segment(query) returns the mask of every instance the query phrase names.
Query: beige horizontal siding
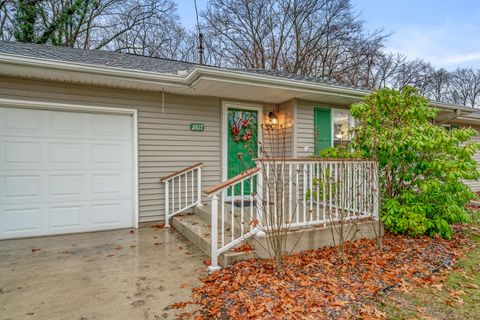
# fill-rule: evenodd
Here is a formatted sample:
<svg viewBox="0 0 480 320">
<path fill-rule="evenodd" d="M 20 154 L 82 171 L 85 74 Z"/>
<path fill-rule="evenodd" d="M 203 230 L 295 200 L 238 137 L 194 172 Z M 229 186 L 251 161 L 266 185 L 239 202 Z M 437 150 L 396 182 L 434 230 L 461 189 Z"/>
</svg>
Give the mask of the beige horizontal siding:
<svg viewBox="0 0 480 320">
<path fill-rule="evenodd" d="M 465 181 L 465 184 L 469 185 L 472 190 L 476 192 L 480 191 L 480 180 L 475 180 L 477 181 Z M 478 134 L 470 139 L 473 142 L 480 143 L 480 127 L 478 126 L 462 125 L 462 127 L 471 127 L 476 130 L 477 130 Z M 477 162 L 479 164 L 478 168 L 480 169 L 480 151 L 478 151 L 473 157 Z"/>
<path fill-rule="evenodd" d="M 315 106 L 313 103 L 299 100 L 297 103 L 297 109 L 296 113 L 297 117 L 295 124 L 296 126 L 296 138 L 297 146 L 296 144 L 297 154 L 298 157 L 304 157 L 312 155 L 314 151 L 314 110 Z M 307 146 L 309 149 L 308 151 L 304 151 Z"/>
<path fill-rule="evenodd" d="M 277 114 L 278 118 L 278 124 L 283 127 L 283 130 L 273 134 L 271 132 L 270 134 L 263 130 L 263 138 L 262 145 L 263 143 L 264 156 L 273 156 L 280 157 L 284 154 L 287 157 L 293 157 L 293 152 L 292 144 L 293 142 L 293 106 L 292 101 L 288 101 L 278 105 L 268 104 L 264 106 L 264 116 L 265 121 L 268 121 L 268 113 L 273 112 Z M 275 148 L 275 152 L 272 151 L 272 140 L 278 144 Z"/>
<path fill-rule="evenodd" d="M 5 98 L 62 103 L 108 107 L 138 109 L 139 199 L 140 221 L 162 220 L 164 213 L 164 190 L 159 178 L 197 162 L 205 162 L 202 173 L 203 187 L 207 188 L 219 182 L 221 176 L 220 103 L 219 98 L 184 96 L 165 94 L 165 112 L 161 112 L 161 93 L 122 90 L 56 83 L 43 81 L 13 79 L 1 77 L 0 82 L 0 95 Z M 189 128 L 190 123 L 203 123 L 205 127 L 205 132 L 191 132 Z"/>
</svg>

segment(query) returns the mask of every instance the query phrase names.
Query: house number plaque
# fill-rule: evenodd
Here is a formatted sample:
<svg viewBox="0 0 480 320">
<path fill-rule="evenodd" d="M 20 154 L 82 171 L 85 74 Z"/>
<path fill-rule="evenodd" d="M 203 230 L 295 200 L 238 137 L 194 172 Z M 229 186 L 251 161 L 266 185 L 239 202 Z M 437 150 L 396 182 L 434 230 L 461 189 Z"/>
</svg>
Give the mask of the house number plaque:
<svg viewBox="0 0 480 320">
<path fill-rule="evenodd" d="M 193 131 L 197 131 L 201 132 L 204 131 L 204 124 L 198 123 L 191 123 L 190 126 L 190 130 Z"/>
</svg>

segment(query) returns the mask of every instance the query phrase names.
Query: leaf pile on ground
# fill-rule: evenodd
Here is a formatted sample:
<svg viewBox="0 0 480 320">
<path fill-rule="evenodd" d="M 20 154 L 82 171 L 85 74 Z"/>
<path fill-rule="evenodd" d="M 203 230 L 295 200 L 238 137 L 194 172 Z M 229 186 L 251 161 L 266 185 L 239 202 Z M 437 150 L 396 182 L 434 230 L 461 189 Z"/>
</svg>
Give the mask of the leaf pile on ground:
<svg viewBox="0 0 480 320">
<path fill-rule="evenodd" d="M 376 240 L 360 240 L 346 244 L 347 252 L 346 261 L 340 261 L 336 249 L 331 247 L 307 251 L 286 257 L 284 272 L 280 277 L 276 272 L 274 262 L 270 260 L 253 259 L 239 262 L 212 274 L 203 279 L 203 285 L 193 289 L 192 301 L 171 305 L 178 308 L 190 305 L 195 311 L 181 314 L 180 318 L 211 319 L 377 319 L 385 318 L 385 314 L 374 307 L 371 302 L 376 296 L 392 290 L 408 290 L 412 286 L 432 283 L 439 276 L 437 272 L 453 264 L 471 245 L 470 240 L 457 231 L 452 241 L 437 238 L 423 237 L 417 238 L 388 234 L 383 238 L 383 251 L 379 251 Z"/>
</svg>

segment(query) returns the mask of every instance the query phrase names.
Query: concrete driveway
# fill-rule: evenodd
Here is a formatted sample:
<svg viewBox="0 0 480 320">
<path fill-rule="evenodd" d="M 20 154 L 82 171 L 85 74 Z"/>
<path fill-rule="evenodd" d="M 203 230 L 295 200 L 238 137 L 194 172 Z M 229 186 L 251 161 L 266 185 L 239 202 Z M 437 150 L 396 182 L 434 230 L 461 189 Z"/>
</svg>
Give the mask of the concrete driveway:
<svg viewBox="0 0 480 320">
<path fill-rule="evenodd" d="M 149 226 L 136 230 L 122 230 L 50 237 L 0 241 L 0 319 L 76 319 L 80 320 L 103 319 L 155 319 L 174 318 L 176 310 L 169 310 L 165 308 L 172 303 L 189 299 L 191 287 L 199 284 L 199 278 L 204 275 L 205 265 L 201 262 L 208 258 L 173 229 L 158 229 Z"/>
</svg>

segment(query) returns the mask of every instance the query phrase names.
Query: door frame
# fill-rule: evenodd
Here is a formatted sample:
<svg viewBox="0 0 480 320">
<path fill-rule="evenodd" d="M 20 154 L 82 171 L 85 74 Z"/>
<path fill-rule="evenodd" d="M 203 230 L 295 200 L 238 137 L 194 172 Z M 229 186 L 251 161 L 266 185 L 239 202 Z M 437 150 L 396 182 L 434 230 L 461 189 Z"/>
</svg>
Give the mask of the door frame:
<svg viewBox="0 0 480 320">
<path fill-rule="evenodd" d="M 263 124 L 263 105 L 261 104 L 247 103 L 227 101 L 221 101 L 221 156 L 221 168 L 222 173 L 221 177 L 222 181 L 228 180 L 228 133 L 227 129 L 228 119 L 228 109 L 231 108 L 248 110 L 257 111 L 258 115 L 258 140 L 262 141 L 263 137 L 261 127 L 262 122 Z M 259 146 L 258 150 L 259 154 L 261 152 L 261 148 Z"/>
<path fill-rule="evenodd" d="M 86 105 L 66 103 L 37 101 L 17 99 L 8 99 L 0 97 L 0 106 L 7 108 L 33 109 L 51 111 L 75 112 L 105 114 L 130 115 L 132 120 L 132 128 L 133 150 L 132 154 L 133 166 L 133 183 L 135 184 L 133 190 L 133 201 L 134 205 L 133 216 L 134 214 L 133 220 L 134 228 L 138 228 L 139 222 L 139 179 L 138 140 L 138 113 L 137 109 L 129 108 L 101 107 L 90 105 Z"/>
</svg>

